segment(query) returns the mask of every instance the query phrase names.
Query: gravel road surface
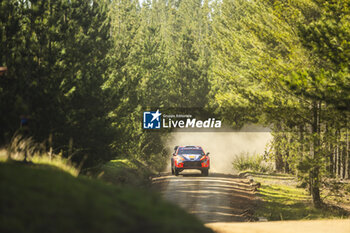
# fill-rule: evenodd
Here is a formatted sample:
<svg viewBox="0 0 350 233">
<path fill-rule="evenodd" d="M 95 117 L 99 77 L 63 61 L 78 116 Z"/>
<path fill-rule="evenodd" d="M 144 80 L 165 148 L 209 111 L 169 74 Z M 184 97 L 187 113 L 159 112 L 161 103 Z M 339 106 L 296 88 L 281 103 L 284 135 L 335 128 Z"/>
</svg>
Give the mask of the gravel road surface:
<svg viewBox="0 0 350 233">
<path fill-rule="evenodd" d="M 161 192 L 166 199 L 180 206 L 189 212 L 195 214 L 203 223 L 224 222 L 240 222 L 247 221 L 247 217 L 244 213 L 248 213 L 250 209 L 254 208 L 255 200 L 255 196 L 249 183 L 248 180 L 240 178 L 238 176 L 215 173 L 210 174 L 208 177 L 201 176 L 200 172 L 194 171 L 183 171 L 178 177 L 167 174 L 160 177 L 154 178 L 153 182 L 161 187 Z"/>
</svg>

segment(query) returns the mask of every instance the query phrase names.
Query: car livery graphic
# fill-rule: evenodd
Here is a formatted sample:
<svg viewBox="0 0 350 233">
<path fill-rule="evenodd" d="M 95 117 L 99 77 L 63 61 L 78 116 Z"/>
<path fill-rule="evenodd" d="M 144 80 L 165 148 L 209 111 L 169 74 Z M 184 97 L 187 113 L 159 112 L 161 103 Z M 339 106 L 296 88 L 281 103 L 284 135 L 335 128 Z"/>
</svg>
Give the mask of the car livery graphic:
<svg viewBox="0 0 350 233">
<path fill-rule="evenodd" d="M 181 172 L 186 169 L 197 169 L 201 171 L 202 175 L 207 176 L 208 176 L 210 167 L 210 163 L 209 152 L 205 153 L 201 146 L 177 146 L 173 149 L 175 150 L 171 159 L 171 168 L 172 174 L 178 176 L 180 171 Z"/>
</svg>

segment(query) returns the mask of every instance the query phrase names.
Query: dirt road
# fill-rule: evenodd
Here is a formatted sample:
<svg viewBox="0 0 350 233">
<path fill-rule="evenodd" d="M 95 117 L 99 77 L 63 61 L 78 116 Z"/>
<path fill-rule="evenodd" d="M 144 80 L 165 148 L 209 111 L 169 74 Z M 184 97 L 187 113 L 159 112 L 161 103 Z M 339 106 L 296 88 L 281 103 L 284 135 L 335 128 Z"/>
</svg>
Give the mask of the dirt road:
<svg viewBox="0 0 350 233">
<path fill-rule="evenodd" d="M 283 221 L 265 222 L 243 223 L 210 223 L 205 225 L 218 233 L 297 233 L 350 233 L 350 220 L 342 219 L 344 220 L 318 220 L 296 221 Z"/>
<path fill-rule="evenodd" d="M 185 171 L 178 176 L 165 175 L 154 179 L 154 184 L 161 186 L 161 191 L 165 198 L 166 199 L 180 206 L 189 212 L 194 214 L 205 223 L 222 222 L 242 222 L 247 220 L 243 213 L 252 208 L 255 203 L 255 196 L 251 188 L 246 179 L 243 179 L 233 175 L 228 175 L 216 173 L 213 173 L 206 177 L 201 176 L 197 171 Z"/>
</svg>

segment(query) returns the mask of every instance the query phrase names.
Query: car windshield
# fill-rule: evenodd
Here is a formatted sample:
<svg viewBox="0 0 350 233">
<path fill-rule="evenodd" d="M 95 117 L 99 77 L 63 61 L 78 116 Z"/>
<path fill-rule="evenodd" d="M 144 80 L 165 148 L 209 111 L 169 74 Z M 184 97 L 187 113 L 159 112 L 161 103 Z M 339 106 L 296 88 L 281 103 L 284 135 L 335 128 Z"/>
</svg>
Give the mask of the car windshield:
<svg viewBox="0 0 350 233">
<path fill-rule="evenodd" d="M 204 152 L 202 150 L 198 149 L 179 149 L 178 154 L 182 155 L 183 154 L 204 154 Z"/>
</svg>

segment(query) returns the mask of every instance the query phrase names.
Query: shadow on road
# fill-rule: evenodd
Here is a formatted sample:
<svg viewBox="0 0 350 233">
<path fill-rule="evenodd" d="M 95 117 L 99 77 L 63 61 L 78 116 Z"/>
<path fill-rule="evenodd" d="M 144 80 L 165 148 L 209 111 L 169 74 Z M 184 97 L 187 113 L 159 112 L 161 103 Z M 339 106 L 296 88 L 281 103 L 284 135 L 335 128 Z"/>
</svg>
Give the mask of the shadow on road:
<svg viewBox="0 0 350 233">
<path fill-rule="evenodd" d="M 239 222 L 246 221 L 246 218 L 241 214 L 245 211 L 252 208 L 255 204 L 255 195 L 246 179 L 244 179 L 236 175 L 213 173 L 206 177 L 196 172 L 186 172 L 182 173 L 178 176 L 173 176 L 169 173 L 153 179 L 153 183 L 157 185 L 161 184 L 162 188 L 160 189 L 164 197 L 168 200 L 180 206 L 189 212 L 194 214 L 205 223 L 218 222 Z"/>
</svg>

